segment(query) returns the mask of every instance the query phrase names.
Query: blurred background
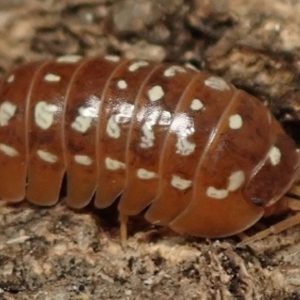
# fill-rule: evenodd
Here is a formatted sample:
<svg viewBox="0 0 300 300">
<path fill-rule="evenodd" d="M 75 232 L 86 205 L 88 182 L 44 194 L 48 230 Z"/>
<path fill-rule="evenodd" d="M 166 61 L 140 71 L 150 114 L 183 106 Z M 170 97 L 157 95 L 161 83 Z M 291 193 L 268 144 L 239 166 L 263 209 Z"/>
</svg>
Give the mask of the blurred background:
<svg viewBox="0 0 300 300">
<path fill-rule="evenodd" d="M 298 142 L 300 142 L 300 133 L 294 128 L 299 125 L 300 113 L 299 73 L 300 67 L 300 2 L 293 0 L 251 0 L 155 0 L 9 0 L 0 0 L 0 73 L 24 61 L 29 61 L 51 56 L 56 56 L 64 54 L 101 55 L 105 53 L 116 53 L 128 58 L 148 59 L 158 61 L 190 62 L 197 67 L 206 69 L 222 76 L 239 87 L 257 96 L 268 105 Z"/>
</svg>

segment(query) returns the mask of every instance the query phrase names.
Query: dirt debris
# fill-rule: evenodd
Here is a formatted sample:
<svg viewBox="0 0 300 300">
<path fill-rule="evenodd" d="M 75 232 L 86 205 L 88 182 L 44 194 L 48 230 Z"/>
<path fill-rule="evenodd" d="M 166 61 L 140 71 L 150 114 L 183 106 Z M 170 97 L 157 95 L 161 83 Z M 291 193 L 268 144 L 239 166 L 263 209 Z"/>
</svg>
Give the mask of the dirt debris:
<svg viewBox="0 0 300 300">
<path fill-rule="evenodd" d="M 87 210 L 76 214 L 62 203 L 50 209 L 43 209 L 25 204 L 15 207 L 1 207 L 0 254 L 0 295 L 5 299 L 85 299 L 257 299 L 297 299 L 300 284 L 299 279 L 300 260 L 299 253 L 300 232 L 293 229 L 279 236 L 275 236 L 255 243 L 251 248 L 236 248 L 236 239 L 216 240 L 203 240 L 181 237 L 165 232 L 153 238 L 153 232 L 159 230 L 149 226 L 141 230 L 135 227 L 135 232 L 131 235 L 125 248 L 120 245 L 117 226 L 107 220 L 99 218 L 96 212 Z M 98 225 L 104 221 L 102 228 L 110 228 L 103 230 Z"/>
</svg>

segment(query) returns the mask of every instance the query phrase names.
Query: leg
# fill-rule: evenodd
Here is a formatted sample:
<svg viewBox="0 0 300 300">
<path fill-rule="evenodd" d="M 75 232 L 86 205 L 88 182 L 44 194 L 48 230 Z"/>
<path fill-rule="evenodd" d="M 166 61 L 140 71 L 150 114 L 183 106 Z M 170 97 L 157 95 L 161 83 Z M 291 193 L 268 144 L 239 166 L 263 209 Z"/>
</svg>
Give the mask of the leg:
<svg viewBox="0 0 300 300">
<path fill-rule="evenodd" d="M 123 246 L 126 245 L 127 237 L 127 228 L 128 216 L 126 215 L 124 215 L 120 213 L 119 217 L 120 227 L 120 233 L 121 243 Z"/>
<path fill-rule="evenodd" d="M 289 197 L 287 197 L 288 199 L 288 207 L 293 211 L 298 212 L 298 213 L 292 216 L 286 217 L 288 218 L 268 228 L 257 233 L 252 236 L 244 238 L 239 244 L 239 246 L 241 246 L 248 245 L 257 240 L 263 239 L 264 238 L 272 234 L 278 234 L 283 231 L 299 224 L 300 224 L 300 201 Z"/>
</svg>

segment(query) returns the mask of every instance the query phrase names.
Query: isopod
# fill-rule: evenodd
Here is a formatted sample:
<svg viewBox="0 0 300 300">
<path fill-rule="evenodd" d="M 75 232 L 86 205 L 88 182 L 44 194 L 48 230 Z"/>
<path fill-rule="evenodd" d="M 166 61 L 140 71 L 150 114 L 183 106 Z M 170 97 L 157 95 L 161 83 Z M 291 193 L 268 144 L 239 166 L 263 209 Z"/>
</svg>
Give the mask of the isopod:
<svg viewBox="0 0 300 300">
<path fill-rule="evenodd" d="M 112 55 L 103 57 L 85 58 L 77 56 L 66 56 L 22 65 L 8 73 L 1 81 L 0 116 L 0 197 L 7 202 L 19 202 L 25 198 L 32 203 L 44 206 L 54 205 L 59 199 L 63 178 L 67 178 L 66 204 L 73 208 L 85 208 L 92 200 L 97 208 L 106 208 L 120 197 L 118 208 L 123 230 L 128 217 L 138 214 L 147 208 L 145 218 L 151 223 L 166 226 L 178 233 L 202 237 L 223 237 L 240 233 L 254 224 L 264 216 L 275 214 L 289 207 L 300 211 L 299 203 L 285 196 L 297 179 L 299 168 L 299 157 L 295 143 L 286 133 L 264 105 L 254 97 L 226 82 L 222 78 L 181 66 L 164 63 L 158 64 L 147 61 L 122 59 Z M 300 213 L 293 217 L 293 224 L 300 223 Z"/>
</svg>

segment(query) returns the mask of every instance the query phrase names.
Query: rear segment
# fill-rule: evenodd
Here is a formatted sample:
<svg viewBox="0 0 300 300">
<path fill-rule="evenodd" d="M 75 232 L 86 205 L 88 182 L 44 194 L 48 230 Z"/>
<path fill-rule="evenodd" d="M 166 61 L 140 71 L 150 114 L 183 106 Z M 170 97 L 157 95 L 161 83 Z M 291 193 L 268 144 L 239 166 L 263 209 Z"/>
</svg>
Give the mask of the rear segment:
<svg viewBox="0 0 300 300">
<path fill-rule="evenodd" d="M 270 128 L 272 139 L 267 150 L 261 160 L 253 171 L 249 180 L 244 190 L 244 195 L 252 202 L 262 206 L 269 207 L 278 202 L 284 194 L 288 191 L 298 175 L 299 175 L 299 154 L 297 153 L 294 141 L 288 137 L 279 124 L 274 118 L 271 118 L 270 123 L 271 123 Z"/>
<path fill-rule="evenodd" d="M 293 181 L 299 164 L 294 143 L 283 131 L 263 105 L 256 99 L 241 91 L 237 91 L 231 102 L 223 113 L 215 130 L 210 144 L 208 144 L 202 157 L 199 161 L 194 179 L 194 187 L 192 199 L 188 207 L 169 224 L 170 228 L 181 233 L 204 237 L 220 237 L 232 235 L 243 231 L 258 221 L 265 213 L 268 206 L 278 201 L 289 188 Z"/>
</svg>

